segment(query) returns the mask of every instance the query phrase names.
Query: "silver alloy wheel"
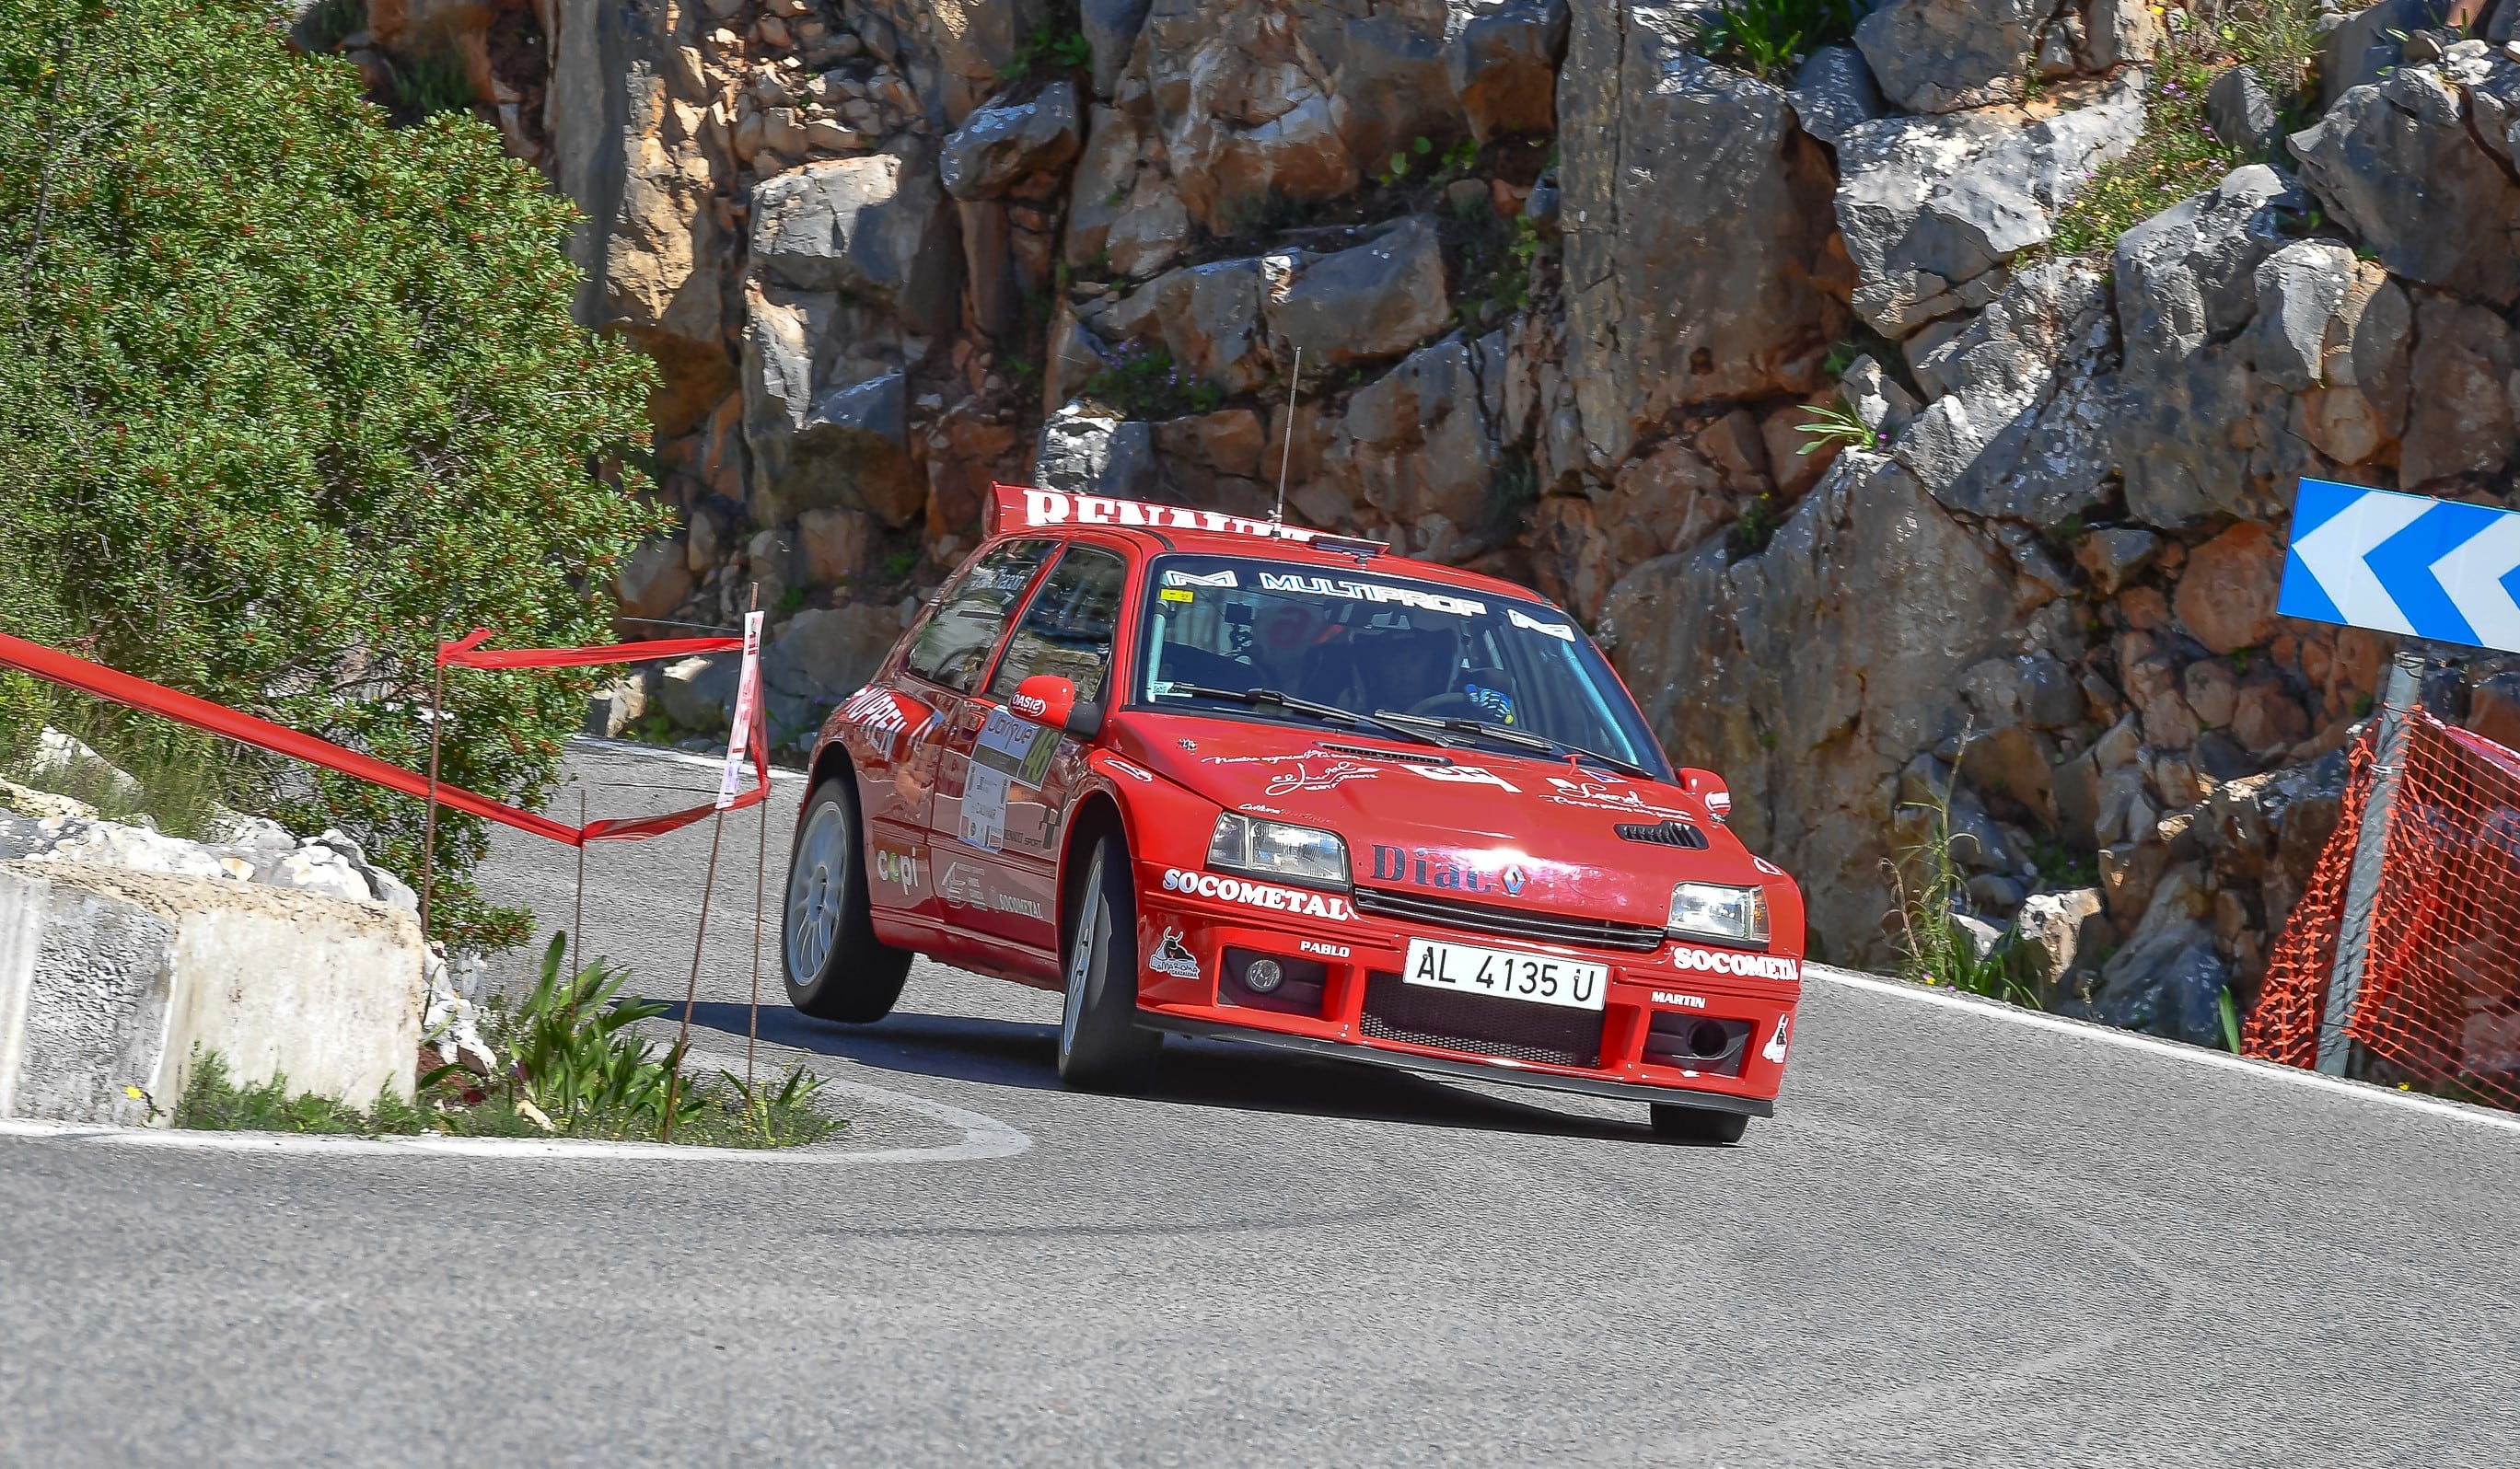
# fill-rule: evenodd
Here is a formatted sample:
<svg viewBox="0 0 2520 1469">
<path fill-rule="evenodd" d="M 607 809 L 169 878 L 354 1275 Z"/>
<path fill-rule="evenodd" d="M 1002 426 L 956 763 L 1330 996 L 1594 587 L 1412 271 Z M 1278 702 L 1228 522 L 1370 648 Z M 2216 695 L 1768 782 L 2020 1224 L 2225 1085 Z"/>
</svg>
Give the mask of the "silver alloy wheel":
<svg viewBox="0 0 2520 1469">
<path fill-rule="evenodd" d="M 1062 1059 L 1073 1052 L 1080 1016 L 1085 1002 L 1085 988 L 1093 963 L 1098 924 L 1103 903 L 1102 892 L 1102 855 L 1098 852 L 1088 873 L 1069 968 L 1061 1024 L 1060 1052 Z"/>
<path fill-rule="evenodd" d="M 809 984 L 819 977 L 832 953 L 840 921 L 846 870 L 845 825 L 837 803 L 818 803 L 793 862 L 788 887 L 784 929 L 789 972 L 799 984 Z"/>
</svg>

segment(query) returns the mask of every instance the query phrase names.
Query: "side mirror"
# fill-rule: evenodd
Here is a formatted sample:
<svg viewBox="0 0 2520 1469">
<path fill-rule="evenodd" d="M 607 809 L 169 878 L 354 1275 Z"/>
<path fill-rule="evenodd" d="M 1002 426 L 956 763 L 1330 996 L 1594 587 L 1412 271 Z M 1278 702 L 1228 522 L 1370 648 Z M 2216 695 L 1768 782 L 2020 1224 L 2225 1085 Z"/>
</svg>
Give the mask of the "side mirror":
<svg viewBox="0 0 2520 1469">
<path fill-rule="evenodd" d="M 1098 705 L 1079 703 L 1073 682 L 1058 675 L 1035 675 L 1022 680 L 1009 703 L 1018 716 L 1064 732 L 1080 739 L 1090 739 L 1099 734 L 1102 722 L 1102 711 Z"/>
<path fill-rule="evenodd" d="M 1729 788 L 1721 777 L 1712 772 L 1694 768 L 1685 768 L 1680 772 L 1683 788 L 1700 799 L 1712 820 L 1722 824 L 1728 820 L 1732 803 Z"/>
</svg>

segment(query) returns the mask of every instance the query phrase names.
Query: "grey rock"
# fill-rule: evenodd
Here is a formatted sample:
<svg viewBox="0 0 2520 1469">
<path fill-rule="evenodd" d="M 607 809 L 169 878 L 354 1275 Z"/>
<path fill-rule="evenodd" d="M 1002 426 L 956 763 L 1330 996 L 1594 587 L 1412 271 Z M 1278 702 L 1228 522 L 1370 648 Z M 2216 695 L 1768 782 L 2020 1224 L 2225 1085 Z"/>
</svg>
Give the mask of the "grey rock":
<svg viewBox="0 0 2520 1469">
<path fill-rule="evenodd" d="M 741 675 L 741 657 L 736 653 L 694 656 L 668 665 L 664 670 L 658 696 L 665 714 L 676 726 L 702 734 L 720 733 L 728 728 Z"/>
<path fill-rule="evenodd" d="M 2149 905 L 2130 941 L 2104 965 L 2091 999 L 2095 1019 L 2123 1028 L 2146 1032 L 2194 1045 L 2220 1046 L 2222 1035 L 2219 1002 L 2230 978 L 2204 919 L 2212 910 L 2201 864 L 2188 863 L 2168 870 L 2155 887 Z"/>
<path fill-rule="evenodd" d="M 1822 362 L 1843 329 L 1843 262 L 1834 246 L 1828 201 L 1832 183 L 1824 150 L 1796 126 L 1784 92 L 1696 56 L 1690 12 L 1630 1 L 1578 8 L 1559 92 L 1560 209 L 1567 306 L 1565 359 L 1591 464 L 1604 472 L 1683 406 L 1712 400 L 1810 393 L 1822 385 Z"/>
<path fill-rule="evenodd" d="M 1472 137 L 1484 141 L 1508 133 L 1542 133 L 1553 128 L 1556 70 L 1566 47 L 1568 24 L 1567 0 L 1450 0 L 1444 54 L 1445 71 L 1455 96 L 1469 119 Z"/>
<path fill-rule="evenodd" d="M 2454 0 L 2382 0 L 2353 14 L 2327 35 L 2321 47 L 2319 111 L 2328 111 L 2352 89 L 2380 82 L 2406 61 L 2403 39 L 2443 23 Z"/>
<path fill-rule="evenodd" d="M 1451 317 L 1440 239 L 1432 221 L 1412 215 L 1362 245 L 1301 262 L 1282 295 L 1273 290 L 1263 310 L 1276 358 L 1288 363 L 1300 347 L 1308 373 L 1406 353 L 1445 328 Z"/>
<path fill-rule="evenodd" d="M 2107 925 L 2098 889 L 2086 888 L 2030 895 L 2022 904 L 2014 927 L 2017 951 L 2025 954 L 2032 965 L 2032 984 L 2043 1005 L 2052 1009 L 2066 993 L 2066 983 L 2086 955 L 2102 941 Z"/>
<path fill-rule="evenodd" d="M 2153 61 L 2161 43 L 2162 31 L 2145 0 L 2087 0 L 2084 50 L 2085 65 L 2092 72 L 2106 73 L 2123 65 L 2146 65 Z"/>
<path fill-rule="evenodd" d="M 2399 277 L 2508 307 L 2520 296 L 2520 255 L 2509 245 L 2520 233 L 2520 186 L 2512 180 L 2508 160 L 2489 154 L 2466 123 L 2459 92 L 2445 86 L 2438 68 L 2410 67 L 2344 94 L 2318 122 L 2288 140 L 2308 188 Z"/>
<path fill-rule="evenodd" d="M 1850 128 L 1879 116 L 1884 105 L 1871 72 L 1861 52 L 1850 46 L 1831 46 L 1816 49 L 1798 70 L 1789 96 L 1803 130 L 1834 146 Z"/>
<path fill-rule="evenodd" d="M 2015 118 L 1994 111 L 1949 116 L 1888 117 L 1858 125 L 1839 139 L 1836 215 L 1861 280 L 1853 300 L 1857 310 L 1887 334 L 1904 336 L 1925 321 L 1973 304 L 1945 293 L 2051 238 L 2055 210 L 2069 200 L 2091 172 L 2129 151 L 2142 126 L 2140 90 L 2129 77 L 2092 105 L 2023 126 Z"/>
<path fill-rule="evenodd" d="M 1830 934 L 1843 958 L 1865 963 L 1888 957 L 1876 923 L 1890 904 L 1883 875 L 1903 772 L 1915 754 L 1958 734 L 1964 715 L 1949 694 L 1966 669 L 2002 652 L 2020 616 L 2011 562 L 1946 512 L 1898 465 L 1879 455 L 1847 450 L 1798 503 L 1762 555 L 1730 560 L 1723 540 L 1641 563 L 1618 580 L 1604 603 L 1599 638 L 1664 742 L 1725 771 L 1734 795 L 1733 827 L 1750 847 L 1784 865 L 1806 883 L 1814 931 Z"/>
<path fill-rule="evenodd" d="M 2112 596 L 2154 558 L 2160 549 L 2161 539 L 2153 533 L 2137 527 L 2110 527 L 2092 531 L 2076 547 L 2077 560 L 2090 573 L 2094 591 L 2103 597 Z"/>
<path fill-rule="evenodd" d="M 2323 384 L 2332 338 L 2341 334 L 2343 311 L 2356 279 L 2356 258 L 2349 248 L 2330 241 L 2302 241 L 2279 249 L 2258 265 L 2252 276 L 2257 311 L 2242 339 L 2255 371 L 2283 389 L 2302 391 Z"/>
<path fill-rule="evenodd" d="M 1969 946 L 1975 958 L 1984 959 L 2002 942 L 2002 930 L 1970 913 L 1956 912 L 1950 914 L 1951 922 Z M 1973 897 L 1979 883 L 1991 874 L 1980 874 L 1969 880 L 1968 887 Z"/>
<path fill-rule="evenodd" d="M 1268 274 L 1261 260 L 1246 259 L 1218 262 L 1172 272 L 1136 292 L 1152 302 L 1166 347 L 1178 367 L 1233 395 L 1247 392 L 1260 385 L 1274 371 L 1261 313 Z"/>
<path fill-rule="evenodd" d="M 596 738 L 617 738 L 645 713 L 646 694 L 644 682 L 631 678 L 598 690 L 589 696 L 585 734 Z"/>
<path fill-rule="evenodd" d="M 644 541 L 624 557 L 613 586 L 623 614 L 633 620 L 665 618 L 690 595 L 694 584 L 682 543 L 654 539 Z"/>
<path fill-rule="evenodd" d="M 954 224 L 933 156 L 914 141 L 882 153 L 812 162 L 754 186 L 751 204 L 750 267 L 766 284 L 810 291 L 841 291 L 889 306 L 912 331 L 930 334 L 951 328 L 959 306 L 960 259 L 952 245 Z"/>
<path fill-rule="evenodd" d="M 2280 121 L 2273 97 L 2254 67 L 2244 64 L 2229 67 L 2216 77 L 2208 90 L 2205 108 L 2207 122 L 2217 137 L 2254 157 L 2266 157 L 2280 139 Z"/>
<path fill-rule="evenodd" d="M 1146 18 L 1150 0 L 1079 0 L 1080 29 L 1092 50 L 1092 89 L 1098 99 L 1110 99 L 1115 91 Z"/>
<path fill-rule="evenodd" d="M 1505 345 L 1502 333 L 1472 342 L 1455 334 L 1418 351 L 1352 395 L 1325 464 L 1329 478 L 1353 489 L 1361 521 L 1392 526 L 1411 555 L 1446 561 L 1460 560 L 1520 527 L 1491 525 L 1488 497 L 1503 452 L 1486 384 L 1501 384 L 1505 370 Z"/>
<path fill-rule="evenodd" d="M 960 200 L 996 199 L 1033 175 L 1058 173 L 1075 158 L 1082 145 L 1073 84 L 1061 79 L 1051 83 L 1022 103 L 993 103 L 974 110 L 944 143 L 939 158 L 940 179 L 946 192 Z"/>
<path fill-rule="evenodd" d="M 1038 449 L 1036 479 L 1041 488 L 1141 499 L 1154 495 L 1162 480 L 1148 423 L 1124 422 L 1070 403 L 1045 421 Z"/>
<path fill-rule="evenodd" d="M 2514 129 L 2520 127 L 2520 67 L 2506 51 L 2492 58 L 2473 80 L 2461 80 L 2468 103 L 2472 126 L 2490 152 L 2504 159 L 2520 158 L 2514 148 Z M 2520 15 L 2520 6 L 2505 5 L 2497 8 L 2498 19 Z M 2478 68 L 2460 67 L 2463 72 Z"/>
<path fill-rule="evenodd" d="M 1850 364 L 1839 381 L 1840 400 L 1883 440 L 1895 439 L 1909 425 L 1919 406 L 1915 397 L 1894 378 L 1870 355 L 1863 355 Z"/>
<path fill-rule="evenodd" d="M 1855 37 L 1888 100 L 1912 112 L 1945 112 L 2021 99 L 2037 31 L 2050 8 L 2040 0 L 1893 0 L 1860 21 Z"/>
<path fill-rule="evenodd" d="M 2280 215 L 2298 202 L 2279 175 L 2265 165 L 2248 165 L 2228 175 L 2215 190 L 2182 201 L 2125 234 L 2114 255 L 2118 314 L 2125 366 L 2119 377 L 2119 410 L 2110 428 L 2130 511 L 2147 523 L 2168 528 L 2198 527 L 2220 513 L 2263 520 L 2279 512 L 2292 478 L 2320 469 L 2316 451 L 2301 432 L 2298 402 L 2250 370 L 2244 349 L 2231 342 L 2254 316 L 2257 267 L 2285 245 Z M 2198 423 L 2224 425 L 2216 435 L 2196 434 Z"/>
<path fill-rule="evenodd" d="M 2050 528 L 2100 499 L 2114 460 L 2108 430 L 2117 413 L 2112 378 L 2104 371 L 2112 346 L 2103 281 L 2081 261 L 2049 261 L 2023 272 L 1977 319 L 1924 355 L 1917 374 L 1930 389 L 1942 389 L 1896 443 L 1893 453 L 1936 498 L 1954 509 Z"/>
<path fill-rule="evenodd" d="M 824 715 L 868 682 L 899 639 L 903 628 L 900 613 L 892 606 L 846 602 L 834 608 L 802 610 L 762 653 L 761 675 L 770 698 L 774 743 L 786 745 L 809 738 Z"/>
<path fill-rule="evenodd" d="M 2457 475 L 2497 475 L 2510 458 L 2515 438 L 2513 389 L 2520 386 L 2520 345 L 2500 314 L 2453 296 L 2426 293 L 2417 304 L 2408 380 L 2408 412 L 2400 467 L 2400 483 L 2409 490 Z"/>
</svg>

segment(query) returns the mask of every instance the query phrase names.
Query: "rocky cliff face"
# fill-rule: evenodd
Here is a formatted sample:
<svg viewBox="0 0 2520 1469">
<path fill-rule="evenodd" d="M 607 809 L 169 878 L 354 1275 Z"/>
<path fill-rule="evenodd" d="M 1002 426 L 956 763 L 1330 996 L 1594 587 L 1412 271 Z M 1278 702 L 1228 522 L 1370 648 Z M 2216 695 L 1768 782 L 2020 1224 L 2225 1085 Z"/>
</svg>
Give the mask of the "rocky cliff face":
<svg viewBox="0 0 2520 1469">
<path fill-rule="evenodd" d="M 2113 239 L 2059 241 L 2079 194 L 2194 107 L 2236 8 L 2200 16 L 2119 0 L 1887 0 L 1837 44 L 1757 75 L 1711 7 L 1603 0 L 537 0 L 548 75 L 482 86 L 512 142 L 585 209 L 586 319 L 636 337 L 658 360 L 657 459 L 688 528 L 623 578 L 628 616 L 724 623 L 756 580 L 779 612 L 778 708 L 807 729 L 970 541 L 992 476 L 1261 510 L 1282 470 L 1302 518 L 1538 584 L 1594 626 L 1679 759 L 1727 773 L 1741 833 L 1806 882 L 1819 953 L 1881 959 L 1888 859 L 1915 835 L 1915 805 L 1949 791 L 1973 904 L 2041 945 L 2051 1002 L 2198 1040 L 2226 984 L 2246 995 L 2335 812 L 2342 747 L 2378 685 L 2386 639 L 2274 617 L 2289 501 L 2301 474 L 2507 502 L 2520 383 L 2511 311 L 2520 294 L 2520 62 L 2504 49 L 2515 0 L 2449 13 L 2413 0 L 2321 18 L 2317 84 L 2286 117 L 2254 72 L 2223 74 L 2204 110 L 2218 164 Z M 2512 676 L 2492 662 L 2436 678 L 2436 705 L 2508 735 L 2520 727 Z M 405 30 L 496 27 L 409 0 Z M 1834 440 L 1800 431 L 1823 407 L 1864 423 Z"/>
</svg>

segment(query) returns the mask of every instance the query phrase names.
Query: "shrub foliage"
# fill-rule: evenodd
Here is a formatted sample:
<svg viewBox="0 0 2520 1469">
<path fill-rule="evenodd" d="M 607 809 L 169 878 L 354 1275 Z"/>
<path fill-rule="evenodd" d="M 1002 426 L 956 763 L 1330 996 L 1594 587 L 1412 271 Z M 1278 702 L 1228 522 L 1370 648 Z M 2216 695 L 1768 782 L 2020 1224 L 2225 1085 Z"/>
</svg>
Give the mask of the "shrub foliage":
<svg viewBox="0 0 2520 1469">
<path fill-rule="evenodd" d="M 0 0 L 0 600 L 9 629 L 417 769 L 425 762 L 432 641 L 481 624 L 512 645 L 603 641 L 608 570 L 658 518 L 643 501 L 645 359 L 571 323 L 575 275 L 562 248 L 574 217 L 469 113 L 399 129 L 362 97 L 348 63 L 291 55 L 265 0 Z M 582 680 L 467 673 L 451 678 L 443 773 L 448 780 L 516 801 L 539 798 L 582 711 Z M 276 760 L 236 753 L 226 795 L 305 829 L 340 825 L 392 867 L 418 868 L 422 803 Z M 520 937 L 522 915 L 487 913 L 460 873 L 485 850 L 483 825 L 453 815 L 438 824 L 442 932 L 478 941 Z M 0 737 L 22 743 L 60 701 L 15 676 L 0 702 Z"/>
</svg>

